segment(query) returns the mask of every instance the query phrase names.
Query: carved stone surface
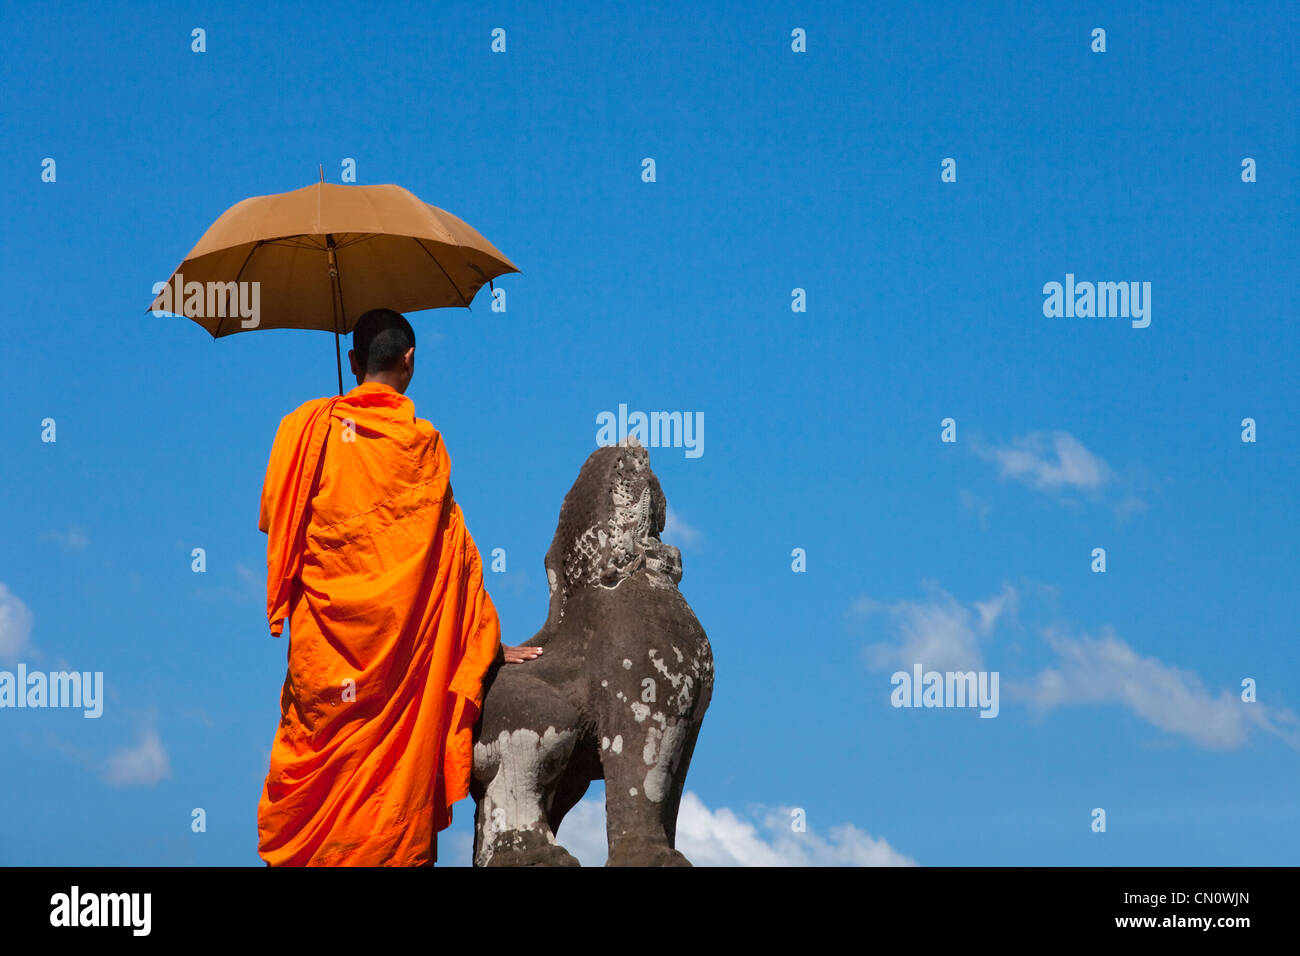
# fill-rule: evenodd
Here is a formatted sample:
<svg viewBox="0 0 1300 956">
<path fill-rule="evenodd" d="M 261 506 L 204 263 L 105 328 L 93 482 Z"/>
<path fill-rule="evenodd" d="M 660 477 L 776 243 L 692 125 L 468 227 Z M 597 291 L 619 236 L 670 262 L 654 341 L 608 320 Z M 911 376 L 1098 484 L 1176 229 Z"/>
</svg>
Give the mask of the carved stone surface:
<svg viewBox="0 0 1300 956">
<path fill-rule="evenodd" d="M 593 451 L 563 502 L 557 530 L 545 562 L 550 588 L 549 614 L 543 627 L 526 645 L 546 648 L 540 658 L 520 664 L 498 665 L 492 673 L 475 739 L 471 792 L 477 804 L 474 865 L 578 865 L 578 861 L 554 840 L 562 818 L 583 796 L 592 780 L 605 779 L 609 866 L 691 865 L 674 847 L 678 807 L 688 767 L 713 686 L 713 657 L 706 635 L 677 587 L 682 572 L 679 550 L 660 541 L 667 504 L 644 448 L 635 443 Z"/>
</svg>

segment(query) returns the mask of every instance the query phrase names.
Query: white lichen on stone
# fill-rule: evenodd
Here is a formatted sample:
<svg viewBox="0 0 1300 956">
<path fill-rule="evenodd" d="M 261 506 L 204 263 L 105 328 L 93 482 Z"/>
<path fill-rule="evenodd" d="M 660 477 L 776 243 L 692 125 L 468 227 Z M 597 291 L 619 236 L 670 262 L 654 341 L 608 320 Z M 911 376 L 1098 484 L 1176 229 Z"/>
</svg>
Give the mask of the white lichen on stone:
<svg viewBox="0 0 1300 956">
<path fill-rule="evenodd" d="M 653 766 L 658 755 L 660 742 L 663 736 L 663 732 L 661 728 L 651 726 L 647 729 L 647 734 L 642 756 L 644 763 L 648 766 Z"/>
<path fill-rule="evenodd" d="M 651 648 L 648 655 L 656 670 L 665 676 L 670 682 L 674 688 L 679 687 L 684 675 L 671 673 L 668 669 L 667 664 L 662 658 L 657 657 L 657 652 Z"/>
<path fill-rule="evenodd" d="M 493 772 L 485 790 L 481 810 L 489 818 L 504 817 L 508 824 L 508 831 L 531 830 L 542 833 L 550 844 L 556 842 L 544 818 L 541 796 L 544 786 L 543 776 L 547 759 L 557 750 L 570 747 L 578 732 L 571 730 L 559 732 L 551 725 L 541 736 L 534 730 L 523 728 L 511 732 L 502 731 L 495 740 L 481 741 L 474 746 L 475 773 Z M 485 866 L 502 834 L 490 827 L 479 850 L 477 864 Z"/>
<path fill-rule="evenodd" d="M 655 759 L 654 765 L 644 779 L 645 794 L 648 799 L 656 803 L 661 802 L 667 795 L 672 783 L 672 776 L 679 761 L 688 724 L 684 722 L 676 722 L 669 726 L 663 733 Z"/>
</svg>

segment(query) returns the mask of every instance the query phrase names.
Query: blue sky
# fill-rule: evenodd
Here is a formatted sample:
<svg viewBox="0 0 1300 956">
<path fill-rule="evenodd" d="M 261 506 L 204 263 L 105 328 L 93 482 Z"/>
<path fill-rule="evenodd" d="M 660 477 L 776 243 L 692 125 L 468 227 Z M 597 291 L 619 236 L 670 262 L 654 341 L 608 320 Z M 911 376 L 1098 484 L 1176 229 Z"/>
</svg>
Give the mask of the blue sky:
<svg viewBox="0 0 1300 956">
<path fill-rule="evenodd" d="M 682 588 L 713 643 L 718 679 L 687 784 L 682 847 L 700 862 L 1140 865 L 1294 864 L 1300 855 L 1300 673 L 1296 665 L 1297 287 L 1295 6 L 1132 4 L 717 5 L 691 13 L 641 5 L 314 4 L 306 15 L 260 5 L 173 5 L 161 11 L 113 3 L 4 6 L 0 274 L 8 304 L 0 382 L 1 666 L 105 672 L 105 712 L 0 710 L 0 863 L 256 865 L 256 808 L 276 721 L 287 646 L 267 636 L 258 500 L 271 439 L 283 414 L 336 386 L 330 335 L 270 330 L 213 341 L 195 322 L 145 313 L 152 292 L 225 208 L 248 196 L 299 188 L 355 159 L 358 183 L 397 183 L 473 224 L 522 269 L 501 280 L 508 308 L 416 312 L 417 374 L 408 395 L 447 440 L 456 495 L 480 549 L 506 548 L 508 571 L 488 580 L 510 644 L 529 638 L 546 616 L 544 558 L 562 498 L 596 439 L 596 415 L 619 407 L 704 413 L 704 455 L 652 448 L 684 559 Z M 999 672 L 1001 711 L 892 708 L 890 674 L 926 665 Z M 1151 282 L 1151 320 L 1045 317 L 1043 286 L 1076 280 Z M 559 834 L 599 864 L 600 806 L 593 799 Z M 467 863 L 472 802 L 440 840 L 440 863 Z M 494 27 L 506 29 L 507 53 L 489 51 Z M 206 29 L 207 52 L 190 52 L 193 27 Z M 191 572 L 193 547 L 207 549 L 207 572 Z M 791 51 L 792 29 L 807 30 L 807 53 Z M 955 419 L 957 442 L 940 442 L 942 419 Z M 1106 53 L 1090 51 L 1093 28 L 1106 29 Z M 1240 701 L 1242 679 L 1256 680 L 1257 702 Z M 791 832 L 791 808 L 805 810 L 808 830 Z M 206 810 L 207 832 L 191 832 L 192 809 Z"/>
</svg>

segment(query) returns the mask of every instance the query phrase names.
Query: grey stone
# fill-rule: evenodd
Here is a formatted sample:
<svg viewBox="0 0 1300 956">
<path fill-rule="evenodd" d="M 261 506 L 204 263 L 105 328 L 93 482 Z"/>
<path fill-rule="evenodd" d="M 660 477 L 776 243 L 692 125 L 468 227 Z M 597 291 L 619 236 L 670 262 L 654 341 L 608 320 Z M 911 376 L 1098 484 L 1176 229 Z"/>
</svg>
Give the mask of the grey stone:
<svg viewBox="0 0 1300 956">
<path fill-rule="evenodd" d="M 609 866 L 690 866 L 675 846 L 677 813 L 687 771 L 713 685 L 713 658 L 707 637 L 677 586 L 682 574 L 679 550 L 658 540 L 665 524 L 666 502 L 645 448 L 633 443 L 593 451 L 563 502 L 556 533 L 544 561 L 550 586 L 549 613 L 543 627 L 524 645 L 544 647 L 541 657 L 520 664 L 497 664 L 491 672 L 475 740 L 471 793 L 476 802 L 474 866 L 579 865 L 554 838 L 562 820 L 595 780 L 605 780 Z"/>
</svg>

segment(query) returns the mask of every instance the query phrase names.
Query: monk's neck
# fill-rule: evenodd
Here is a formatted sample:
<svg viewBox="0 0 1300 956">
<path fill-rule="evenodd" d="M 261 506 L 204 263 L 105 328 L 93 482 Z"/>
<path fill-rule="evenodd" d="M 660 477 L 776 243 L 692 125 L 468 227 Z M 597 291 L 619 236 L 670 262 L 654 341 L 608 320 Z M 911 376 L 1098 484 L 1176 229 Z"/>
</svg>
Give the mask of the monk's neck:
<svg viewBox="0 0 1300 956">
<path fill-rule="evenodd" d="M 400 394 L 404 394 L 404 390 L 399 387 L 400 383 L 389 380 L 383 377 L 370 377 L 363 380 L 359 385 L 381 385 L 392 389 Z"/>
</svg>

